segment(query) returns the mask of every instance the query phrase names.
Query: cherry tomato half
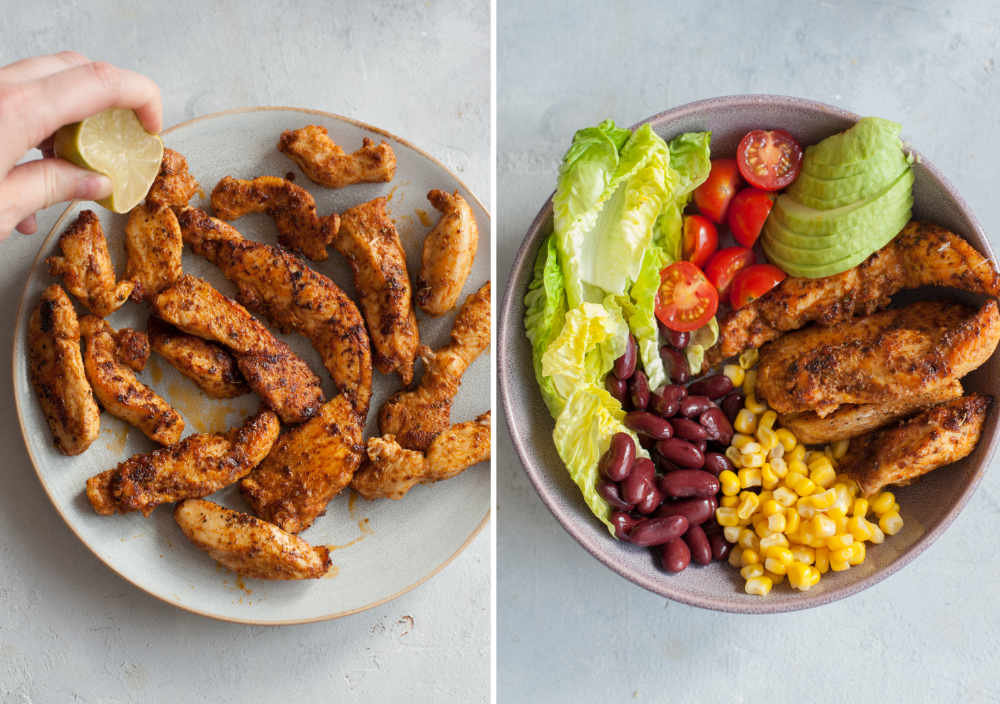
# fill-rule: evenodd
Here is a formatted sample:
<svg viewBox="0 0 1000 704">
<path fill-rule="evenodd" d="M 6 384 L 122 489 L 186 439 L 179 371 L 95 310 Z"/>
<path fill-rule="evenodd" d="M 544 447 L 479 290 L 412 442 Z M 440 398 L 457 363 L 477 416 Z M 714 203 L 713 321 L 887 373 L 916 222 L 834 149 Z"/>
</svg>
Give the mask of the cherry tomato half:
<svg viewBox="0 0 1000 704">
<path fill-rule="evenodd" d="M 736 161 L 732 159 L 713 159 L 711 163 L 711 169 L 707 180 L 694 191 L 693 198 L 699 212 L 716 223 L 722 223 L 729 203 L 742 181 Z"/>
<path fill-rule="evenodd" d="M 737 309 L 762 296 L 775 287 L 787 277 L 786 273 L 771 264 L 755 264 L 746 267 L 739 271 L 733 279 L 730 291 L 730 301 L 733 308 Z"/>
<path fill-rule="evenodd" d="M 728 210 L 727 221 L 735 240 L 745 247 L 752 248 L 757 239 L 773 205 L 772 197 L 768 192 L 755 188 L 745 188 L 737 193 L 732 200 Z"/>
<path fill-rule="evenodd" d="M 661 271 L 661 283 L 657 293 L 655 312 L 658 319 L 669 329 L 680 332 L 693 331 L 705 325 L 717 311 L 719 299 L 718 292 L 700 269 L 690 262 L 682 261 L 670 265 Z"/>
<path fill-rule="evenodd" d="M 720 296 L 725 296 L 728 292 L 733 279 L 738 271 L 754 263 L 755 256 L 752 250 L 744 247 L 728 247 L 717 251 L 710 259 L 704 269 L 705 275 L 718 291 Z"/>
<path fill-rule="evenodd" d="M 713 223 L 705 217 L 700 215 L 688 215 L 683 217 L 683 258 L 701 269 L 718 247 L 718 236 L 717 231 Z"/>
<path fill-rule="evenodd" d="M 803 149 L 792 136 L 783 130 L 754 130 L 744 135 L 737 148 L 737 161 L 739 170 L 744 179 L 753 186 L 768 191 L 778 190 L 786 187 L 794 181 L 800 173 L 803 157 Z"/>
</svg>

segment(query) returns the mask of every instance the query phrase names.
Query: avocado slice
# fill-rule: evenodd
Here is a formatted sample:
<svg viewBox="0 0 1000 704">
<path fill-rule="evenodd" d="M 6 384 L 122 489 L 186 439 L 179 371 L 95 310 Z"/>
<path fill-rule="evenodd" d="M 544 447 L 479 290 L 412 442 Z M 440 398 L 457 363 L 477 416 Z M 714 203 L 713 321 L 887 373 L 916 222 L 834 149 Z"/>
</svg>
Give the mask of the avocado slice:
<svg viewBox="0 0 1000 704">
<path fill-rule="evenodd" d="M 806 148 L 802 172 L 815 177 L 826 179 L 837 179 L 861 174 L 871 169 L 872 164 L 895 155 L 902 151 L 902 143 L 899 136 L 902 127 L 897 123 L 880 118 L 866 117 L 844 132 L 829 137 L 816 144 Z"/>
<path fill-rule="evenodd" d="M 815 209 L 826 210 L 838 208 L 859 201 L 863 201 L 882 192 L 885 188 L 896 181 L 908 167 L 907 157 L 900 149 L 872 161 L 870 168 L 858 174 L 835 179 L 823 179 L 803 172 L 787 190 L 787 194 L 802 204 Z"/>
</svg>

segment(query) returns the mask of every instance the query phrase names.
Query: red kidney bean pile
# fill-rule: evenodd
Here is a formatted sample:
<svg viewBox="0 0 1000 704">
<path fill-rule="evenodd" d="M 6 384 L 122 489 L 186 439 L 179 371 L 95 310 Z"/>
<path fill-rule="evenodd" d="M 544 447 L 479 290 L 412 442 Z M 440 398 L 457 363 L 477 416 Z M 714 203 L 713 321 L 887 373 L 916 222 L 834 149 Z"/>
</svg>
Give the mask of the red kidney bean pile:
<svg viewBox="0 0 1000 704">
<path fill-rule="evenodd" d="M 684 352 L 691 335 L 660 328 L 666 342 L 659 352 L 672 382 L 651 391 L 646 374 L 637 368 L 638 346 L 631 334 L 624 354 L 616 360 L 604 384 L 627 412 L 623 423 L 636 434 L 653 459 L 639 458 L 632 436 L 621 431 L 613 436 L 609 449 L 600 459 L 598 492 L 613 508 L 611 519 L 617 537 L 640 546 L 651 547 L 659 555 L 663 568 L 672 574 L 683 570 L 692 562 L 702 565 L 727 558 L 730 548 L 714 518 L 720 488 L 718 474 L 733 467 L 724 453 L 734 434 L 732 423 L 745 400 L 726 375 L 716 374 L 692 381 Z"/>
</svg>

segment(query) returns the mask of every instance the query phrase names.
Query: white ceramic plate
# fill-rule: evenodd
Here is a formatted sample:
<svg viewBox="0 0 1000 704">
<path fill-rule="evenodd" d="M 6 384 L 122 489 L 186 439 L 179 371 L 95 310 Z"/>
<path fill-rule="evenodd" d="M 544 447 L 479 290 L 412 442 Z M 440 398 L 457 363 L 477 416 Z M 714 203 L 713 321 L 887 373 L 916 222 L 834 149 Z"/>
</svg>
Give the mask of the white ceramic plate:
<svg viewBox="0 0 1000 704">
<path fill-rule="evenodd" d="M 83 492 L 85 480 L 138 452 L 152 451 L 156 444 L 117 419 L 103 412 L 99 437 L 84 454 L 69 458 L 57 452 L 26 373 L 26 321 L 43 288 L 52 282 L 43 260 L 56 249 L 58 236 L 81 210 L 90 207 L 100 216 L 119 276 L 124 269 L 123 230 L 125 219 L 91 203 L 72 203 L 47 237 L 27 279 L 12 347 L 15 399 L 26 446 L 43 485 L 57 510 L 87 547 L 117 573 L 140 588 L 180 608 L 220 619 L 259 624 L 283 624 L 334 618 L 375 606 L 414 588 L 441 569 L 467 545 L 488 519 L 490 490 L 489 462 L 470 469 L 454 479 L 431 486 L 416 486 L 403 500 L 367 502 L 349 491 L 343 492 L 302 536 L 311 543 L 331 546 L 334 567 L 327 578 L 298 582 L 274 582 L 237 578 L 188 542 L 172 520 L 170 506 L 158 508 L 148 519 L 139 514 L 105 517 L 95 514 Z M 479 250 L 462 299 L 490 278 L 489 215 L 471 192 L 440 163 L 397 137 L 329 113 L 288 108 L 258 108 L 214 114 L 189 121 L 164 132 L 164 144 L 186 155 L 190 169 L 207 194 L 223 176 L 294 175 L 295 182 L 312 192 L 321 216 L 386 194 L 406 252 L 411 273 L 418 271 L 423 239 L 438 216 L 425 198 L 430 189 L 458 190 L 472 205 L 480 230 Z M 333 140 L 353 152 L 365 136 L 391 143 L 398 161 L 395 179 L 389 184 L 361 184 L 333 191 L 313 184 L 276 146 L 280 132 L 309 124 L 325 126 Z M 140 378 L 175 405 L 187 421 L 185 433 L 223 430 L 240 423 L 260 405 L 254 394 L 227 401 L 211 400 L 154 353 Z M 487 352 L 469 367 L 452 411 L 453 423 L 471 419 L 489 408 L 490 360 Z M 215 267 L 185 248 L 184 271 L 207 279 L 229 296 L 235 289 Z M 418 312 L 421 342 L 435 348 L 447 343 L 454 312 L 434 321 Z M 252 214 L 233 223 L 247 238 L 275 244 L 277 231 L 268 216 Z M 311 264 L 354 297 L 352 278 L 344 260 L 331 247 L 329 260 Z M 377 433 L 376 414 L 383 400 L 400 386 L 398 377 L 374 373 L 373 402 L 366 433 Z M 333 393 L 332 383 L 310 343 L 298 335 L 280 335 L 322 377 L 328 397 Z M 130 302 L 107 318 L 113 327 L 145 329 L 148 307 Z M 238 510 L 249 510 L 234 486 L 214 494 L 211 499 Z M 207 198 L 191 202 L 208 209 Z"/>
</svg>

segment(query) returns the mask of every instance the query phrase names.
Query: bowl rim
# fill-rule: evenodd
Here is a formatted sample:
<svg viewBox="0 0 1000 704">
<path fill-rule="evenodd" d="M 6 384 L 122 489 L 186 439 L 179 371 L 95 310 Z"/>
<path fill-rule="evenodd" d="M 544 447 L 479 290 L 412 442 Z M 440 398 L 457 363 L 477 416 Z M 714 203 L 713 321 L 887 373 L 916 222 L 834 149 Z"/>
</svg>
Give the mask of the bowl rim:
<svg viewBox="0 0 1000 704">
<path fill-rule="evenodd" d="M 940 521 L 886 566 L 865 577 L 823 593 L 798 593 L 795 599 L 779 601 L 761 599 L 749 605 L 727 597 L 695 595 L 676 588 L 665 572 L 657 579 L 635 571 L 618 559 L 616 543 L 601 536 L 595 539 L 577 527 L 580 522 L 569 505 L 561 505 L 542 480 L 546 468 L 535 459 L 519 434 L 517 410 L 509 392 L 518 383 L 512 376 L 509 349 L 526 343 L 521 333 L 520 319 L 511 320 L 525 292 L 513 290 L 514 274 L 531 265 L 541 237 L 541 229 L 552 213 L 552 191 L 529 227 L 512 262 L 501 305 L 497 339 L 498 355 L 498 393 L 510 438 L 522 467 L 542 501 L 566 531 L 591 555 L 622 577 L 652 592 L 678 602 L 702 608 L 732 613 L 759 614 L 789 612 L 816 607 L 849 597 L 884 580 L 908 564 L 925 550 L 949 527 L 971 498 L 992 461 L 1000 441 L 1000 432 L 994 432 L 981 461 L 955 502 Z M 655 114 L 631 125 L 631 131 L 648 122 L 654 127 L 684 118 L 710 108 L 780 107 L 811 110 L 854 122 L 861 118 L 859 114 L 815 100 L 775 94 L 734 94 L 690 102 Z M 996 264 L 997 260 L 978 219 L 951 182 L 904 139 L 904 146 L 956 204 L 971 226 L 977 248 Z M 993 415 L 993 426 L 1000 424 L 1000 417 Z"/>
</svg>

